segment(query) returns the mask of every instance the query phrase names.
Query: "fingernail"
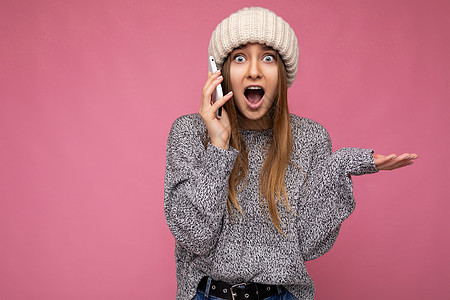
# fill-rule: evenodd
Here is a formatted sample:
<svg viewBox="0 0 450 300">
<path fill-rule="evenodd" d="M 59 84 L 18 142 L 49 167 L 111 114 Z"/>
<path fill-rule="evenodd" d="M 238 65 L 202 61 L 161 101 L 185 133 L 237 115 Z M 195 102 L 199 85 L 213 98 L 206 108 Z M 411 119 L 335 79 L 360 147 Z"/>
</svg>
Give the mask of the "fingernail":
<svg viewBox="0 0 450 300">
<path fill-rule="evenodd" d="M 220 72 L 220 70 L 217 70 L 213 73 L 215 74 Z"/>
<path fill-rule="evenodd" d="M 419 157 L 417 156 L 412 159 L 414 160 L 418 158 Z"/>
<path fill-rule="evenodd" d="M 398 158 L 395 156 L 390 159 L 393 159 Z"/>
<path fill-rule="evenodd" d="M 219 80 L 220 80 L 224 77 L 222 76 L 220 76 L 216 79 Z"/>
<path fill-rule="evenodd" d="M 229 95 L 230 95 L 234 92 L 231 91 L 226 94 Z"/>
<path fill-rule="evenodd" d="M 406 159 L 410 159 L 411 156 L 407 156 L 407 157 L 404 158 Z"/>
</svg>

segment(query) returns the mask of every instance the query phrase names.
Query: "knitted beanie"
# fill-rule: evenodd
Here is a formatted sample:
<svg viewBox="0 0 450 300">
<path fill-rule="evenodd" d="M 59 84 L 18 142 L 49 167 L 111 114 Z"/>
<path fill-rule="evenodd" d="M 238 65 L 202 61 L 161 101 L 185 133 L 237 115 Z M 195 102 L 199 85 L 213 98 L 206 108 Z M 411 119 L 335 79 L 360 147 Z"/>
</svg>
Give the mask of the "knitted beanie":
<svg viewBox="0 0 450 300">
<path fill-rule="evenodd" d="M 288 23 L 268 9 L 256 7 L 244 8 L 232 14 L 221 22 L 212 33 L 208 49 L 209 56 L 213 56 L 218 68 L 222 68 L 224 61 L 231 52 L 237 47 L 249 43 L 255 43 L 264 44 L 271 47 L 279 53 L 285 65 L 287 74 L 287 83 L 290 87 L 295 79 L 298 68 L 299 52 L 298 42 L 294 32 Z"/>
</svg>

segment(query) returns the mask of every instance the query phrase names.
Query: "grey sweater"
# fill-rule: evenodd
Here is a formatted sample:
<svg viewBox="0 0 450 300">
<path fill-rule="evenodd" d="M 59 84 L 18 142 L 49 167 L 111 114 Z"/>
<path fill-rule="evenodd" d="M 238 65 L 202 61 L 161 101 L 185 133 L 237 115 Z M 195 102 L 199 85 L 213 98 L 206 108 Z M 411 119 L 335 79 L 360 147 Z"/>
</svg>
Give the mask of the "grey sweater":
<svg viewBox="0 0 450 300">
<path fill-rule="evenodd" d="M 351 176 L 377 172 L 370 149 L 344 148 L 333 153 L 329 134 L 320 124 L 308 119 L 291 115 L 291 123 L 293 135 L 293 152 L 286 172 L 285 181 L 289 202 L 295 213 L 290 212 L 282 203 L 277 206 L 285 236 L 278 232 L 271 222 L 267 208 L 259 199 L 259 178 L 267 147 L 272 137 L 272 129 L 259 131 L 241 130 L 248 151 L 249 163 L 247 184 L 242 192 L 238 193 L 238 199 L 244 215 L 233 213 L 229 216 L 226 205 L 228 193 L 228 180 L 238 154 L 232 147 L 227 151 L 208 144 L 206 150 L 204 146 L 206 128 L 199 114 L 180 116 L 173 124 L 167 141 L 164 206 L 167 224 L 176 241 L 175 250 L 177 285 L 176 300 L 192 299 L 195 295 L 197 286 L 203 275 L 230 283 L 251 282 L 283 285 L 298 299 L 314 299 L 314 284 L 305 267 L 305 261 L 315 259 L 330 250 L 338 235 L 341 224 L 355 209 Z"/>
</svg>

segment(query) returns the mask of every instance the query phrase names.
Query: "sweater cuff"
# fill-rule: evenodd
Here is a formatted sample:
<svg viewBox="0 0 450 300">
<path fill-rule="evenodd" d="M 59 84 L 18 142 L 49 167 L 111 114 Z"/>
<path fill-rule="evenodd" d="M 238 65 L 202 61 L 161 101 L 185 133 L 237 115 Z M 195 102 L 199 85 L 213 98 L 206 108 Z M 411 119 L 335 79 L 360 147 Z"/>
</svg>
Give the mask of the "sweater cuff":
<svg viewBox="0 0 450 300">
<path fill-rule="evenodd" d="M 192 171 L 197 174 L 194 190 L 195 190 L 195 197 L 193 197 L 192 202 L 206 215 L 213 216 L 222 215 L 222 209 L 217 209 L 225 205 L 228 193 L 228 181 L 238 154 L 238 151 L 230 147 L 228 151 L 214 146 L 209 143 L 204 156 L 203 157 L 201 166 Z"/>
<path fill-rule="evenodd" d="M 351 175 L 359 175 L 370 174 L 378 172 L 378 170 L 375 165 L 373 155 L 373 150 L 360 148 L 347 147 L 340 149 L 333 154 L 338 161 L 341 166 L 341 168 L 345 170 L 346 174 Z"/>
<path fill-rule="evenodd" d="M 210 163 L 209 167 L 215 169 L 210 171 L 215 172 L 221 170 L 226 171 L 224 175 L 228 178 L 234 166 L 236 159 L 238 155 L 238 151 L 231 146 L 230 145 L 228 150 L 216 147 L 209 142 L 207 146 L 205 160 L 206 158 L 206 162 Z"/>
</svg>

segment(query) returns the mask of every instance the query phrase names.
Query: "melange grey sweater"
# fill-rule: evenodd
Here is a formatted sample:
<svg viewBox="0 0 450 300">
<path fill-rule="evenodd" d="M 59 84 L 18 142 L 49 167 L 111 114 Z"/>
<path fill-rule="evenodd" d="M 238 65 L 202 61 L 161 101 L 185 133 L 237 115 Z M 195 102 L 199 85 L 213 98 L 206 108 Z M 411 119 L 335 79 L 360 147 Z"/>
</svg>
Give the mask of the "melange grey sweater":
<svg viewBox="0 0 450 300">
<path fill-rule="evenodd" d="M 203 276 L 230 283 L 251 282 L 283 285 L 298 299 L 314 299 L 314 284 L 305 267 L 305 261 L 315 259 L 330 250 L 336 240 L 342 222 L 353 212 L 355 205 L 350 175 L 359 175 L 377 172 L 370 149 L 344 148 L 333 153 L 329 134 L 320 124 L 308 119 L 291 115 L 291 123 L 293 135 L 293 152 L 286 172 L 285 181 L 289 202 L 295 214 L 288 210 L 284 204 L 277 205 L 285 236 L 278 232 L 270 220 L 266 205 L 261 204 L 258 187 L 260 172 L 272 135 L 272 129 L 259 131 L 241 130 L 247 148 L 249 161 L 247 186 L 237 195 L 244 215 L 233 213 L 229 216 L 226 205 L 228 193 L 228 180 L 238 154 L 232 147 L 227 151 L 208 144 L 206 150 L 204 146 L 206 128 L 199 114 L 180 116 L 173 124 L 168 138 L 167 147 L 164 206 L 167 223 L 176 241 L 175 253 L 177 282 L 176 300 L 192 299 L 195 295 L 197 286 Z"/>
</svg>

